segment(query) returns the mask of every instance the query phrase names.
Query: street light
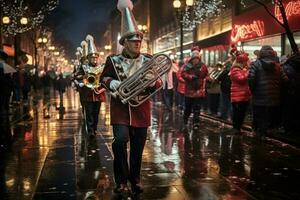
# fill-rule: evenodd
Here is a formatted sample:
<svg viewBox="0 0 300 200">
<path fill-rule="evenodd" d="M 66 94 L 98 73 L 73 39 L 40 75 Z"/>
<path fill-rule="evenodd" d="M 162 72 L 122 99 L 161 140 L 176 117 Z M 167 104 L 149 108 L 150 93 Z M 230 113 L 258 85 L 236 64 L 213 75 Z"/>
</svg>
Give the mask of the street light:
<svg viewBox="0 0 300 200">
<path fill-rule="evenodd" d="M 138 27 L 139 31 L 142 31 L 140 32 L 146 33 L 148 29 L 147 25 L 143 25 L 139 24 Z"/>
<path fill-rule="evenodd" d="M 28 23 L 28 18 L 24 17 L 21 17 L 20 22 L 20 24 L 25 25 L 29 24 Z"/>
<path fill-rule="evenodd" d="M 149 40 L 148 33 L 148 29 L 147 25 L 143 24 L 139 24 L 138 26 L 138 30 L 144 34 L 144 40 L 146 43 L 145 42 L 146 48 L 147 53 L 148 53 L 150 52 L 149 47 Z M 142 47 L 143 49 L 143 46 Z"/>
<path fill-rule="evenodd" d="M 4 16 L 2 19 L 3 24 L 9 24 L 10 22 L 10 18 L 8 16 Z"/>
<path fill-rule="evenodd" d="M 53 51 L 55 50 L 55 46 L 50 46 L 49 45 L 48 50 Z"/>
<path fill-rule="evenodd" d="M 12 19 L 8 16 L 3 16 L 1 20 L 2 20 L 1 27 L 3 23 L 3 25 L 8 26 L 11 24 L 15 24 L 16 26 L 15 28 L 21 27 L 24 28 L 28 23 L 28 18 L 24 17 L 19 15 L 18 18 L 12 17 L 13 21 L 10 20 Z M 18 58 L 20 50 L 20 34 L 19 32 L 15 32 L 14 35 L 14 50 L 15 50 L 14 61 L 15 67 L 18 63 Z M 2 46 L 2 29 L 0 30 L 1 32 L 1 48 Z M 18 26 L 21 24 L 23 26 Z M 18 19 L 20 20 L 18 21 L 17 19 Z"/>
<path fill-rule="evenodd" d="M 110 51 L 112 49 L 111 45 L 105 45 L 104 48 L 105 50 Z"/>
<path fill-rule="evenodd" d="M 174 0 L 173 2 L 173 6 L 177 11 L 178 13 L 179 11 L 179 15 L 180 31 L 180 60 L 183 61 L 183 14 L 184 10 L 182 6 L 181 5 L 181 1 L 179 0 Z M 187 5 L 185 6 L 191 7 L 189 6 L 193 6 L 194 2 L 193 0 L 186 0 L 185 4 Z"/>
<path fill-rule="evenodd" d="M 45 35 L 44 37 L 45 33 L 41 33 L 40 37 L 37 40 L 38 45 L 41 50 L 43 62 L 44 67 L 44 71 L 47 71 L 46 62 L 46 56 L 47 58 L 46 52 L 47 48 L 46 45 L 48 43 L 48 39 Z M 37 61 L 37 53 L 36 53 L 35 57 Z M 37 52 L 37 50 L 35 51 Z"/>
<path fill-rule="evenodd" d="M 49 40 L 45 37 L 42 37 L 38 38 L 37 42 L 40 44 L 46 44 L 48 41 Z"/>
</svg>

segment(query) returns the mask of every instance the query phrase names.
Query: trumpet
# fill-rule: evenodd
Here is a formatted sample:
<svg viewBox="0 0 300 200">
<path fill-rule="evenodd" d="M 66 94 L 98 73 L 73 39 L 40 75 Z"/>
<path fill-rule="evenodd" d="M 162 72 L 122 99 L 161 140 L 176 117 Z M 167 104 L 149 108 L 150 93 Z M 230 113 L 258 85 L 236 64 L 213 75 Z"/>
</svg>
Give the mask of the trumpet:
<svg viewBox="0 0 300 200">
<path fill-rule="evenodd" d="M 171 69 L 172 63 L 171 59 L 167 56 L 163 54 L 156 54 L 151 60 L 146 63 L 133 74 L 123 81 L 115 92 L 110 94 L 114 97 L 120 96 L 121 102 L 125 104 L 128 103 L 130 106 L 135 107 L 139 106 L 162 88 L 162 85 L 158 88 L 152 90 L 148 89 L 158 80 L 162 81 L 161 77 Z M 150 76 L 152 78 L 146 78 Z"/>
<path fill-rule="evenodd" d="M 217 80 L 218 78 L 223 72 L 225 68 L 225 66 L 221 63 L 217 63 L 215 67 L 216 68 L 212 70 L 209 74 L 209 78 L 212 80 Z"/>
<path fill-rule="evenodd" d="M 103 89 L 99 89 L 101 85 L 100 82 L 100 76 L 103 70 L 103 67 L 101 66 L 97 66 L 99 67 L 90 67 L 89 69 L 85 70 L 86 73 L 83 78 L 83 82 L 86 87 L 91 89 L 94 90 L 95 93 L 98 94 L 102 93 L 105 90 Z"/>
</svg>

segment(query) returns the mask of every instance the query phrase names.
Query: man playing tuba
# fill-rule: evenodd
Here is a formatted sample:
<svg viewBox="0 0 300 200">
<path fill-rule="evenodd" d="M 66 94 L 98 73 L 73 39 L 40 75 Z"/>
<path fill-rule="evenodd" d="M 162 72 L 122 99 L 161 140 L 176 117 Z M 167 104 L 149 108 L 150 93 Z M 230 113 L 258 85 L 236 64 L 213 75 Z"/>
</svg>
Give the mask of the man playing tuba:
<svg viewBox="0 0 300 200">
<path fill-rule="evenodd" d="M 110 106 L 111 124 L 113 127 L 113 138 L 112 148 L 114 156 L 114 179 L 116 184 L 115 193 L 123 193 L 128 191 L 127 182 L 129 181 L 131 185 L 131 191 L 134 193 L 139 193 L 143 192 L 140 183 L 140 175 L 142 156 L 147 134 L 147 129 L 150 124 L 151 110 L 149 98 L 140 105 L 133 107 L 127 103 L 125 105 L 117 96 L 116 98 L 112 97 L 110 101 Z M 117 55 L 112 55 L 107 58 L 103 72 L 100 78 L 102 84 L 103 84 L 112 92 L 117 90 L 121 82 L 133 74 L 152 58 L 150 55 L 140 53 L 141 43 L 143 38 L 143 34 L 138 29 L 133 15 L 131 10 L 133 6 L 131 0 L 119 0 L 118 4 L 118 8 L 122 14 L 121 37 L 119 42 L 124 48 L 121 54 Z M 127 157 L 127 144 L 130 139 L 130 155 L 129 164 Z M 160 86 L 160 81 L 155 81 L 151 87 L 155 88 Z M 151 79 L 151 77 L 145 77 L 147 78 Z"/>
<path fill-rule="evenodd" d="M 87 129 L 87 133 L 90 139 L 94 138 L 97 133 L 98 116 L 99 114 L 101 103 L 105 101 L 104 88 L 99 87 L 97 88 L 90 87 L 90 85 L 95 85 L 99 84 L 99 77 L 97 80 L 97 76 L 100 77 L 100 73 L 102 72 L 102 68 L 98 64 L 99 57 L 99 53 L 98 53 L 92 36 L 88 35 L 86 38 L 87 46 L 87 56 L 86 54 L 87 61 L 87 65 L 85 62 L 84 56 L 81 61 L 81 64 L 77 73 L 76 74 L 76 78 L 78 82 L 78 86 L 81 87 L 79 91 L 83 101 L 85 122 Z M 92 75 L 95 76 L 95 80 L 93 80 L 93 84 L 87 83 L 87 78 L 90 72 L 93 72 L 97 70 L 97 74 Z"/>
</svg>

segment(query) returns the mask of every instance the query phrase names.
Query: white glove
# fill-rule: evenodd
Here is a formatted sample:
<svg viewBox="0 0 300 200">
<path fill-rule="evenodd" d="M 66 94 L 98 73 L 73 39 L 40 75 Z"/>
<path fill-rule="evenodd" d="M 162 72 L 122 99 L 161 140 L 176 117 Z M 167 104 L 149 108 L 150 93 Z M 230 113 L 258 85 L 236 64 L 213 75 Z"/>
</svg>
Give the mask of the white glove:
<svg viewBox="0 0 300 200">
<path fill-rule="evenodd" d="M 78 85 L 79 87 L 83 87 L 84 85 L 84 83 L 79 83 Z"/>
<path fill-rule="evenodd" d="M 121 82 L 117 80 L 113 80 L 110 82 L 110 86 L 109 86 L 111 90 L 116 91 L 118 88 Z"/>
</svg>

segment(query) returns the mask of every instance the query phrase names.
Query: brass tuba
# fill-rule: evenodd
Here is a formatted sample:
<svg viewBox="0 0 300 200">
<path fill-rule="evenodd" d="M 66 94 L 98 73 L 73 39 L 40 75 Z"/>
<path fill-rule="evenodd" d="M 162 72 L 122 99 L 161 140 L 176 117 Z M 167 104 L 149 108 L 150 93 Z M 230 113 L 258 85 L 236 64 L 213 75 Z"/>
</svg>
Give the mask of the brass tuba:
<svg viewBox="0 0 300 200">
<path fill-rule="evenodd" d="M 86 87 L 91 89 L 94 90 L 95 93 L 98 94 L 102 93 L 104 91 L 103 87 L 102 89 L 99 89 L 101 85 L 100 82 L 100 76 L 103 70 L 103 66 L 98 66 L 96 67 L 89 67 L 89 68 L 85 70 L 85 74 L 83 79 L 83 83 L 84 83 Z"/>
<path fill-rule="evenodd" d="M 161 77 L 170 70 L 172 66 L 172 62 L 170 58 L 166 55 L 162 54 L 156 54 L 151 60 L 146 63 L 133 74 L 123 81 L 115 92 L 111 93 L 113 97 L 119 97 L 124 104 L 128 103 L 131 107 L 137 107 L 148 99 L 162 88 L 162 84 L 160 87 L 153 90 L 149 90 L 149 87 L 154 84 L 157 80 L 161 80 Z M 149 79 L 145 77 L 152 77 Z"/>
</svg>

